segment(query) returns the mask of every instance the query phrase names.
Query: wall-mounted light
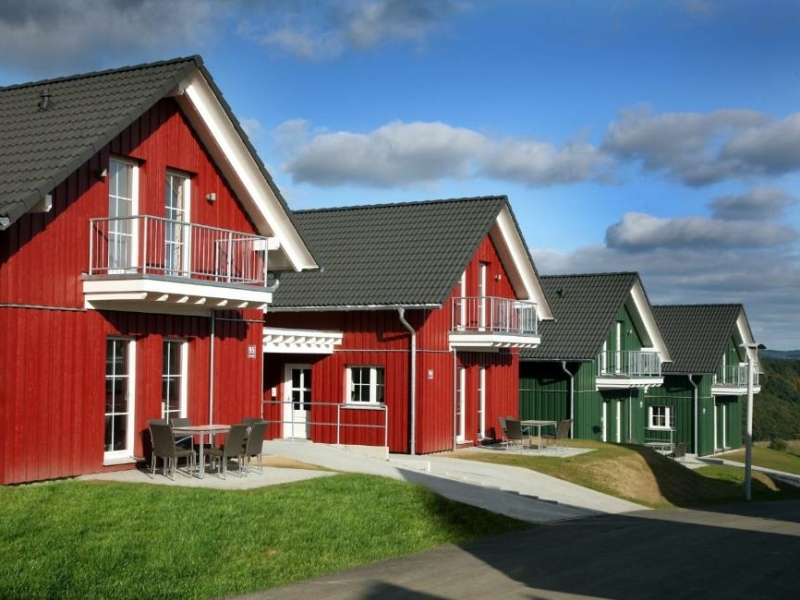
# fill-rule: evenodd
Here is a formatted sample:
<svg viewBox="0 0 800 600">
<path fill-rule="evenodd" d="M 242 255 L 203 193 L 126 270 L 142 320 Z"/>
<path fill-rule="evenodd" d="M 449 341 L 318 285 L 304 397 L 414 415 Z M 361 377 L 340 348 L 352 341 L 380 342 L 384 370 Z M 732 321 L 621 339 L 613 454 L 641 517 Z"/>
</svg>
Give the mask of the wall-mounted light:
<svg viewBox="0 0 800 600">
<path fill-rule="evenodd" d="M 104 167 L 100 167 L 102 168 L 97 168 L 94 173 L 96 179 L 100 181 L 105 180 L 108 174 L 108 169 Z"/>
<path fill-rule="evenodd" d="M 495 276 L 495 280 L 497 281 L 501 281 L 502 279 L 502 274 L 496 274 Z"/>
<path fill-rule="evenodd" d="M 206 194 L 205 198 L 209 203 L 213 203 L 215 202 L 217 197 L 215 192 L 211 192 L 207 194 Z"/>
</svg>

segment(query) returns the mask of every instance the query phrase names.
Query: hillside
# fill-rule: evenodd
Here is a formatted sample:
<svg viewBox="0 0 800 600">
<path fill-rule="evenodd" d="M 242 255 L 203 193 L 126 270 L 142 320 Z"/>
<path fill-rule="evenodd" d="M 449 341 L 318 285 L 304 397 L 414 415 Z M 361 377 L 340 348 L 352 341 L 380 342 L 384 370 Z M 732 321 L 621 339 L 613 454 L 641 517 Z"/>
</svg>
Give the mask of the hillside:
<svg viewBox="0 0 800 600">
<path fill-rule="evenodd" d="M 775 437 L 781 439 L 800 439 L 800 360 L 794 359 L 762 357 L 761 361 L 765 372 L 761 381 L 761 391 L 756 397 L 754 403 L 753 436 L 756 441 L 765 441 Z"/>
</svg>

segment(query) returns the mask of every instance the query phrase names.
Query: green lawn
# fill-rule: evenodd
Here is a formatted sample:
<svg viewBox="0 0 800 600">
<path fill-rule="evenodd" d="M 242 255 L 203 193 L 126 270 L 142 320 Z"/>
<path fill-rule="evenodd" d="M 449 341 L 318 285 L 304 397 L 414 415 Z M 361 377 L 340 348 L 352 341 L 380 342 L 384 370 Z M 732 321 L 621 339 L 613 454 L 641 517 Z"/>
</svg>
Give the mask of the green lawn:
<svg viewBox="0 0 800 600">
<path fill-rule="evenodd" d="M 0 488 L 0 544 L 4 550 L 0 566 L 0 597 L 4 600 L 66 599 L 83 600 L 203 599 L 252 592 L 375 561 L 484 536 L 524 528 L 527 524 L 447 500 L 417 486 L 379 477 L 346 474 L 291 484 L 237 492 L 147 485 L 69 481 Z"/>
</svg>

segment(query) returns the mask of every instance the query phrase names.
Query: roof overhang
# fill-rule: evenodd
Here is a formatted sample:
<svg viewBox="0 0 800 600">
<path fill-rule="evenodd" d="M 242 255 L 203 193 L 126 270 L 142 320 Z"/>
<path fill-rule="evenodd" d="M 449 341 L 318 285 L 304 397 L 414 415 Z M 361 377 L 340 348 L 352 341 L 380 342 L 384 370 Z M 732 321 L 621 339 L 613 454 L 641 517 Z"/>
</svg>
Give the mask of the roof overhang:
<svg viewBox="0 0 800 600">
<path fill-rule="evenodd" d="M 218 95 L 201 70 L 197 69 L 172 91 L 172 95 L 203 142 L 205 147 L 253 221 L 260 234 L 280 239 L 280 249 L 270 255 L 270 271 L 299 271 L 319 268 L 317 264 L 293 223 L 287 209 L 268 180 L 250 149 L 243 139 Z"/>
<path fill-rule="evenodd" d="M 502 209 L 498 215 L 494 224 L 490 230 L 489 235 L 508 274 L 509 280 L 519 300 L 527 300 L 535 302 L 538 308 L 537 315 L 540 320 L 552 320 L 553 316 L 543 291 L 534 265 L 515 220 L 507 204 Z"/>
<path fill-rule="evenodd" d="M 343 332 L 282 328 L 269 328 L 265 327 L 263 331 L 263 342 L 262 347 L 264 353 L 318 354 L 333 354 L 335 347 L 342 343 Z"/>
<path fill-rule="evenodd" d="M 442 309 L 442 304 L 404 304 L 376 305 L 342 305 L 320 306 L 315 305 L 305 306 L 283 306 L 283 307 L 271 305 L 268 312 L 290 313 L 303 312 L 328 312 L 371 311 L 390 310 L 394 311 L 400 308 L 404 308 L 408 310 L 427 310 Z"/>
<path fill-rule="evenodd" d="M 711 392 L 712 396 L 743 396 L 748 394 L 748 389 L 746 385 L 740 385 L 736 386 L 728 385 L 713 385 L 712 383 Z M 760 385 L 753 385 L 753 393 L 758 394 L 761 390 Z"/>
</svg>

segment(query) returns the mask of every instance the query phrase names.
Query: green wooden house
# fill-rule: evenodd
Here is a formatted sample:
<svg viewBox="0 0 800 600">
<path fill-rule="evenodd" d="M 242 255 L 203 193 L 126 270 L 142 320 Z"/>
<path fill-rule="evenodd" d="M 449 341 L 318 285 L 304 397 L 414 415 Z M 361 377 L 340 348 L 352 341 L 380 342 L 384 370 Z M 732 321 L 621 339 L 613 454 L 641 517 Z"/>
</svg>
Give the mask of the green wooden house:
<svg viewBox="0 0 800 600">
<path fill-rule="evenodd" d="M 573 420 L 571 437 L 613 442 L 645 439 L 647 411 L 645 391 L 663 384 L 662 365 L 670 361 L 671 357 L 657 324 L 639 276 L 636 272 L 546 276 L 539 279 L 555 320 L 540 325 L 542 344 L 536 349 L 522 351 L 520 369 L 520 414 L 522 419 Z"/>
<path fill-rule="evenodd" d="M 649 388 L 645 394 L 648 424 L 652 432 L 664 436 L 674 432 L 676 442 L 689 442 L 689 451 L 701 456 L 743 446 L 743 423 L 748 387 L 748 353 L 750 351 L 754 370 L 753 393 L 758 393 L 761 369 L 756 351 L 745 348 L 754 345 L 753 337 L 743 306 L 739 304 L 719 304 L 715 305 L 688 305 L 654 306 L 653 312 L 674 361 L 663 368 L 664 382 L 661 387 Z"/>
</svg>

